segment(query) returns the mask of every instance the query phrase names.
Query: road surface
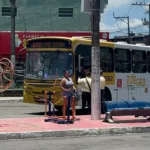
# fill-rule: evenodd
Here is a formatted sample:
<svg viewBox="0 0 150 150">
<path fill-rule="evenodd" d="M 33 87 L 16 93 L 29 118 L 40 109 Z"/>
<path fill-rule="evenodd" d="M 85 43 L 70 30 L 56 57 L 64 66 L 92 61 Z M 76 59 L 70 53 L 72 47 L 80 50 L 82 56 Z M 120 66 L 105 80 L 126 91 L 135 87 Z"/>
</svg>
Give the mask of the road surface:
<svg viewBox="0 0 150 150">
<path fill-rule="evenodd" d="M 42 116 L 44 115 L 43 111 L 44 113 L 44 105 L 29 104 L 23 103 L 1 103 L 0 106 L 0 118 L 18 118 L 33 117 L 37 117 Z"/>
<path fill-rule="evenodd" d="M 140 134 L 116 135 L 108 136 L 94 137 L 74 138 L 69 138 L 45 139 L 34 139 L 22 140 L 4 141 L 0 141 L 0 149 L 3 150 L 101 150 L 99 149 L 104 150 L 149 150 L 150 148 L 150 143 L 149 141 L 150 137 L 150 133 L 145 133 L 147 134 Z"/>
<path fill-rule="evenodd" d="M 19 102 L 20 103 L 0 103 L 0 118 L 24 118 L 28 117 L 26 118 L 37 117 L 43 117 L 44 115 L 44 105 L 31 104 Z M 77 107 L 78 111 L 77 109 L 77 115 L 81 115 L 82 114 L 82 110 Z M 56 111 L 56 115 L 61 115 L 61 113 L 57 113 Z"/>
</svg>

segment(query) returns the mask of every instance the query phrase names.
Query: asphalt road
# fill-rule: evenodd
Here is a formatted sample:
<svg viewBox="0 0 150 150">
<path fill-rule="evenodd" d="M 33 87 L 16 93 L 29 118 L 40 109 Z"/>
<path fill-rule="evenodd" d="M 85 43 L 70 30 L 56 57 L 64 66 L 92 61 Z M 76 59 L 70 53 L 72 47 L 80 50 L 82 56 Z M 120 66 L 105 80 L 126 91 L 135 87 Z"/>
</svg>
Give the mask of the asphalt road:
<svg viewBox="0 0 150 150">
<path fill-rule="evenodd" d="M 99 149 L 108 150 L 149 150 L 150 148 L 150 143 L 149 141 L 150 137 L 150 133 L 148 134 L 149 133 L 145 134 L 138 134 L 122 135 L 104 136 L 98 137 L 74 138 L 46 139 L 35 139 L 21 140 L 15 141 L 17 140 L 9 141 L 0 141 L 0 149 L 3 150 L 3 149 L 8 150 L 101 150 Z"/>
<path fill-rule="evenodd" d="M 29 117 L 27 118 L 36 117 L 43 117 L 44 115 L 44 105 L 30 104 L 24 103 L 18 102 L 20 103 L 0 103 L 0 118 L 24 118 Z M 77 108 L 76 114 L 79 115 L 83 115 L 82 110 L 79 108 Z M 61 113 L 57 113 L 57 112 L 56 110 L 56 115 L 62 115 Z"/>
<path fill-rule="evenodd" d="M 17 118 L 32 117 L 37 117 L 41 116 L 41 118 L 44 114 L 44 105 L 29 104 L 23 103 L 1 103 L 0 106 L 0 118 Z"/>
</svg>

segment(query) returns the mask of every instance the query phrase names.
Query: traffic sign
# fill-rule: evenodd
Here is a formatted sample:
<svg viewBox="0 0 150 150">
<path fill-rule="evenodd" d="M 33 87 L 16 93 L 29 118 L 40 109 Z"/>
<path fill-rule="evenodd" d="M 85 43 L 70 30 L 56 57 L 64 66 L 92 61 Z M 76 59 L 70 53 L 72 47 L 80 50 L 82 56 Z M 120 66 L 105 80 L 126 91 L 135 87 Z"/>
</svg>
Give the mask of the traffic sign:
<svg viewBox="0 0 150 150">
<path fill-rule="evenodd" d="M 91 13 L 92 11 L 92 0 L 81 0 L 81 12 L 87 13 Z M 100 13 L 104 13 L 104 10 L 108 4 L 108 0 L 100 0 Z"/>
</svg>

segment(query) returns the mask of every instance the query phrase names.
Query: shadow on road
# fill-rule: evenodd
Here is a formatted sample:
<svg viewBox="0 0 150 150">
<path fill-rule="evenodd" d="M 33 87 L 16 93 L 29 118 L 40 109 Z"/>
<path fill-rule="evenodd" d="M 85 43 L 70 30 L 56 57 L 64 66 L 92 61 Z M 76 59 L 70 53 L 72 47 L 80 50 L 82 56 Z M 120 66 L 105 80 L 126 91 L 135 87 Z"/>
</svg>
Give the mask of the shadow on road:
<svg viewBox="0 0 150 150">
<path fill-rule="evenodd" d="M 88 115 L 91 113 L 87 111 L 89 110 L 85 110 L 84 113 L 81 109 L 77 109 L 76 111 L 76 115 Z M 45 112 L 33 112 L 31 113 L 23 113 L 26 114 L 38 116 L 44 116 Z M 58 111 L 55 111 L 55 113 L 54 111 L 55 115 L 60 116 L 62 116 L 62 112 Z M 47 116 L 49 113 L 50 112 L 47 112 Z M 52 113 L 51 111 L 51 116 L 53 113 L 53 111 Z M 70 113 L 71 115 L 71 110 Z"/>
</svg>

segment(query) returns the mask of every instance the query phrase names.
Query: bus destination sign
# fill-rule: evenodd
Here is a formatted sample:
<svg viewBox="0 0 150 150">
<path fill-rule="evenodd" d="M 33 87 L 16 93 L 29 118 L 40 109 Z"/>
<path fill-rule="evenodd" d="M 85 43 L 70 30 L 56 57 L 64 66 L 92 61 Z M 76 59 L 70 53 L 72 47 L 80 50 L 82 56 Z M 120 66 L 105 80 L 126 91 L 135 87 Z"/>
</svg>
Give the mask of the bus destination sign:
<svg viewBox="0 0 150 150">
<path fill-rule="evenodd" d="M 35 40 L 31 40 L 27 42 L 27 48 L 71 48 L 71 41 L 62 39 L 37 39 Z"/>
</svg>

